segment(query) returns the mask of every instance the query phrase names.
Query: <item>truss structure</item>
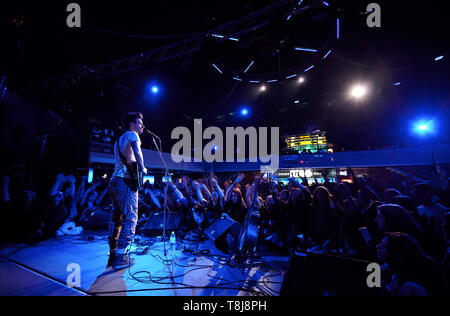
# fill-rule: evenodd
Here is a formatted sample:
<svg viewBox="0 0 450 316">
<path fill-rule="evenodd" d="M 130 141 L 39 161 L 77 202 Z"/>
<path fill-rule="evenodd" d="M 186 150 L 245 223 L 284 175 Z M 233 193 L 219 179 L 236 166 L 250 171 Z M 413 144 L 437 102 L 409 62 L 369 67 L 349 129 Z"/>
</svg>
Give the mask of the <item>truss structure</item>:
<svg viewBox="0 0 450 316">
<path fill-rule="evenodd" d="M 220 34 L 221 38 L 213 37 L 218 42 L 227 40 L 231 37 L 235 38 L 257 30 L 267 25 L 271 16 L 280 13 L 284 8 L 299 0 L 281 0 L 267 7 L 261 9 L 253 13 L 220 26 L 176 42 L 132 56 L 106 63 L 90 67 L 85 67 L 69 73 L 59 75 L 45 79 L 44 85 L 59 88 L 67 88 L 80 85 L 87 78 L 101 79 L 107 77 L 109 77 L 143 68 L 152 64 L 162 62 L 193 53 L 199 50 L 202 43 L 212 38 L 214 34 Z"/>
</svg>

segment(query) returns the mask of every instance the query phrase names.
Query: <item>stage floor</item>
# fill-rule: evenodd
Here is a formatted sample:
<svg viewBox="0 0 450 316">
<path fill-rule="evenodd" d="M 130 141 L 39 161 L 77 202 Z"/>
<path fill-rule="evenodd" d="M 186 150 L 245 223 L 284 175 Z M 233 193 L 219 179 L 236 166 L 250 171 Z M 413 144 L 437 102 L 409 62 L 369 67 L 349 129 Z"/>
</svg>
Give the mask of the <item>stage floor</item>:
<svg viewBox="0 0 450 316">
<path fill-rule="evenodd" d="M 283 277 L 288 265 L 288 256 L 259 246 L 257 251 L 261 258 L 249 260 L 243 264 L 233 267 L 226 263 L 227 255 L 218 250 L 210 240 L 194 243 L 177 240 L 176 249 L 173 255 L 169 250 L 164 257 L 164 243 L 157 237 L 143 237 L 139 244 L 134 243 L 131 249 L 135 254 L 136 264 L 129 269 L 116 271 L 106 267 L 108 258 L 108 245 L 105 232 L 84 232 L 82 236 L 67 236 L 48 240 L 32 245 L 3 245 L 0 249 L 1 260 L 0 265 L 0 295 L 88 295 L 173 296 L 235 296 L 278 295 Z M 76 263 L 80 269 L 80 287 L 74 290 L 66 285 L 67 279 L 76 280 L 69 276 L 74 272 L 69 265 Z M 171 246 L 166 241 L 166 250 Z"/>
</svg>

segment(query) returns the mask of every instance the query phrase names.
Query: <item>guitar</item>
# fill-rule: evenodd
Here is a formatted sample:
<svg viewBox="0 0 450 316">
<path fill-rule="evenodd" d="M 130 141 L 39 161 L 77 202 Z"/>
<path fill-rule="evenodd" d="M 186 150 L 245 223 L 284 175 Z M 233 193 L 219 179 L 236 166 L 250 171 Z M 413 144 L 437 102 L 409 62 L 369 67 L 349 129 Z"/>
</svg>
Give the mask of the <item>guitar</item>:
<svg viewBox="0 0 450 316">
<path fill-rule="evenodd" d="M 243 227 L 242 227 L 239 239 L 239 246 L 238 248 L 240 252 L 248 251 L 255 252 L 259 233 L 259 228 L 260 216 L 259 209 L 255 205 L 257 200 L 259 187 L 262 178 L 264 174 L 262 172 L 259 178 L 254 189 L 251 205 L 249 208 Z"/>
<path fill-rule="evenodd" d="M 139 190 L 137 191 L 143 190 L 143 178 L 144 174 L 142 169 L 140 165 L 136 162 L 131 162 L 131 165 L 127 163 L 127 161 L 124 155 L 123 155 L 118 147 L 118 140 L 117 140 L 115 145 L 119 154 L 120 158 L 122 162 L 125 166 L 127 170 L 131 177 L 131 185 L 134 190 Z"/>
<path fill-rule="evenodd" d="M 132 162 L 130 167 L 129 170 L 128 170 L 132 178 L 133 184 L 134 187 L 137 188 L 138 191 L 143 190 L 144 186 L 144 182 L 143 180 L 144 178 L 144 174 L 142 169 L 140 165 L 136 162 Z"/>
</svg>

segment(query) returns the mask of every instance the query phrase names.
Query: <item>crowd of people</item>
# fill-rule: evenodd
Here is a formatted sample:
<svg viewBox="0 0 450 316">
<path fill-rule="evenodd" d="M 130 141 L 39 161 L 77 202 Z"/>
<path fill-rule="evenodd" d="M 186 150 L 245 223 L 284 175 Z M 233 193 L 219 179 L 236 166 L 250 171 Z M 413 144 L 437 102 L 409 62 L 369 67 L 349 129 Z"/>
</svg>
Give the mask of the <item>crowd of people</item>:
<svg viewBox="0 0 450 316">
<path fill-rule="evenodd" d="M 8 176 L 2 178 L 1 199 L 2 209 L 8 225 L 1 235 L 3 241 L 35 242 L 54 237 L 59 237 L 67 235 L 77 235 L 82 232 L 83 228 L 98 206 L 111 203 L 106 197 L 108 192 L 107 180 L 102 179 L 91 185 L 87 185 L 87 177 L 80 177 L 76 188 L 76 177 L 72 175 L 65 175 L 61 173 L 56 176 L 56 180 L 47 194 L 39 194 L 38 190 L 10 190 L 11 180 Z"/>
<path fill-rule="evenodd" d="M 139 218 L 141 224 L 145 223 L 152 213 L 164 210 L 182 213 L 182 218 L 177 236 L 184 238 L 202 238 L 203 230 L 225 213 L 242 225 L 251 206 L 260 212 L 258 244 L 265 244 L 287 253 L 296 251 L 338 255 L 378 262 L 382 265 L 385 287 L 390 295 L 437 295 L 448 294 L 449 259 L 448 254 L 450 214 L 448 208 L 439 203 L 439 199 L 430 183 L 415 183 L 397 188 L 380 188 L 373 184 L 373 179 L 358 176 L 349 168 L 353 183 L 333 183 L 326 178 L 323 183 L 308 184 L 307 179 L 289 178 L 286 185 L 274 178 L 260 177 L 253 173 L 217 177 L 213 175 L 203 178 L 197 178 L 181 175 L 168 182 L 145 183 L 144 189 L 139 192 Z M 88 184 L 86 176 L 77 179 L 72 175 L 57 174 L 56 180 L 47 197 L 38 197 L 34 191 L 23 191 L 15 200 L 10 196 L 8 176 L 2 179 L 2 204 L 5 214 L 14 214 L 14 219 L 10 215 L 8 229 L 3 233 L 36 240 L 58 236 L 79 234 L 88 227 L 89 222 L 98 206 L 111 204 L 108 194 L 107 179 L 102 179 L 93 184 Z"/>
</svg>

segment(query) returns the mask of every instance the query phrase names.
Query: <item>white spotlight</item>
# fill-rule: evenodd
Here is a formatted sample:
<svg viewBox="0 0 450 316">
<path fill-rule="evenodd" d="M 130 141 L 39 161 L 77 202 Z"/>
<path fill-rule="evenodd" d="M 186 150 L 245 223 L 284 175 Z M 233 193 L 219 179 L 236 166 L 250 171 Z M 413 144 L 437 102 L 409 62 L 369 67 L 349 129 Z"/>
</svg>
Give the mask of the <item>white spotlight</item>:
<svg viewBox="0 0 450 316">
<path fill-rule="evenodd" d="M 267 89 L 265 85 L 263 85 L 260 87 L 260 91 L 263 92 L 267 90 L 265 89 Z"/>
<path fill-rule="evenodd" d="M 357 84 L 351 88 L 350 94 L 351 96 L 352 97 L 356 99 L 361 99 L 367 95 L 367 87 L 363 86 L 364 85 Z"/>
<path fill-rule="evenodd" d="M 298 80 L 298 83 L 302 83 L 306 80 L 305 79 L 304 77 L 300 77 Z"/>
</svg>

